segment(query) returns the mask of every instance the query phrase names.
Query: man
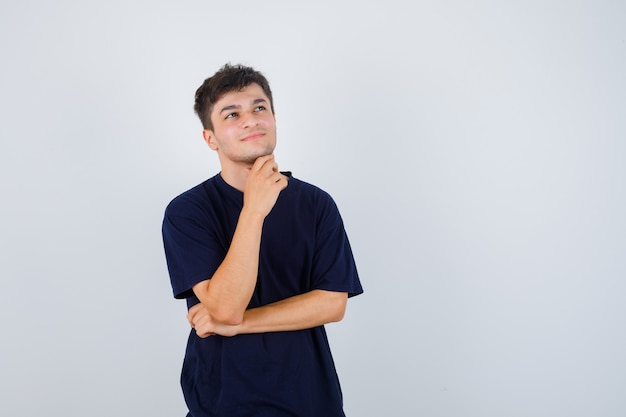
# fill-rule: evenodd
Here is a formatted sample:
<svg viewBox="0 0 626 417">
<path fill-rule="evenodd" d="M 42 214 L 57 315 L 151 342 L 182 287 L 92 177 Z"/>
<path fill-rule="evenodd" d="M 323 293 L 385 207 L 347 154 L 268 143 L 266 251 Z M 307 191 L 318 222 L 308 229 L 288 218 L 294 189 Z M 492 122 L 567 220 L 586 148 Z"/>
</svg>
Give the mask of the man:
<svg viewBox="0 0 626 417">
<path fill-rule="evenodd" d="M 203 125 L 203 137 L 210 149 L 216 151 L 221 165 L 220 173 L 175 198 L 166 209 L 162 230 L 168 268 L 175 298 L 186 299 L 189 310 L 187 317 L 192 327 L 183 364 L 181 382 L 190 417 L 221 416 L 294 416 L 327 417 L 344 416 L 341 390 L 323 325 L 343 319 L 348 297 L 363 293 L 347 236 L 336 205 L 327 193 L 280 170 L 273 156 L 276 140 L 276 122 L 271 90 L 265 77 L 252 67 L 226 65 L 202 83 L 195 96 L 195 110 Z"/>
</svg>

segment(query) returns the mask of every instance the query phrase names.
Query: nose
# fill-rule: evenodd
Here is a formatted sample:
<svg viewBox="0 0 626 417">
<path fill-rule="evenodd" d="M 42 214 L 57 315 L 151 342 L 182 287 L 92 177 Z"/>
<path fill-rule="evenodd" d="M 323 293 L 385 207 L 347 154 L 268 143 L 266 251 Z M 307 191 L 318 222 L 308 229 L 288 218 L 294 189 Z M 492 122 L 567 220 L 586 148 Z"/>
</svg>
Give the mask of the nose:
<svg viewBox="0 0 626 417">
<path fill-rule="evenodd" d="M 259 123 L 258 119 L 255 114 L 252 112 L 250 113 L 245 113 L 241 120 L 242 120 L 242 127 L 246 128 L 253 127 L 257 126 Z"/>
</svg>

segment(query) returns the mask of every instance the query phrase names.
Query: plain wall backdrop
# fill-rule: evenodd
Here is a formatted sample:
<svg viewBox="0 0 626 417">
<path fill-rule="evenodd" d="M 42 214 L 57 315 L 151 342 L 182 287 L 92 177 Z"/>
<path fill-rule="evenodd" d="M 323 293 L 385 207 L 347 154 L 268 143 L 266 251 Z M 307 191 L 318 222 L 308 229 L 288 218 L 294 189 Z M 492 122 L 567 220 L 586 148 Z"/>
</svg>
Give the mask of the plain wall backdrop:
<svg viewBox="0 0 626 417">
<path fill-rule="evenodd" d="M 327 326 L 349 417 L 408 416 L 451 417 L 626 416 L 626 20 L 626 3 L 617 1 L 248 1 L 79 1 L 7 0 L 0 5 L 0 315 L 2 322 L 0 353 L 0 416 L 184 416 L 185 408 L 178 381 L 188 330 L 184 302 L 173 300 L 159 233 L 164 207 L 174 196 L 218 172 L 218 157 L 202 142 L 201 127 L 192 110 L 195 89 L 226 62 L 250 64 L 265 73 L 273 87 L 279 134 L 276 156 L 280 167 L 331 192 L 342 212 L 366 293 L 351 300 L 344 321 Z"/>
</svg>

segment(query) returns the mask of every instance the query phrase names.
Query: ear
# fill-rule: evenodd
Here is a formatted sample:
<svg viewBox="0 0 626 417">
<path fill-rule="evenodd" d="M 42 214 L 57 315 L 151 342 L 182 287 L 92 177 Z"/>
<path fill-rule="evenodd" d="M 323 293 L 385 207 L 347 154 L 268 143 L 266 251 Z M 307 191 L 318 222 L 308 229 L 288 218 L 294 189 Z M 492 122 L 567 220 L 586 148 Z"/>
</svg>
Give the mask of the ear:
<svg viewBox="0 0 626 417">
<path fill-rule="evenodd" d="M 218 150 L 218 146 L 216 141 L 215 140 L 215 136 L 213 132 L 213 131 L 206 129 L 202 131 L 203 138 L 204 140 L 211 149 L 215 151 Z"/>
</svg>

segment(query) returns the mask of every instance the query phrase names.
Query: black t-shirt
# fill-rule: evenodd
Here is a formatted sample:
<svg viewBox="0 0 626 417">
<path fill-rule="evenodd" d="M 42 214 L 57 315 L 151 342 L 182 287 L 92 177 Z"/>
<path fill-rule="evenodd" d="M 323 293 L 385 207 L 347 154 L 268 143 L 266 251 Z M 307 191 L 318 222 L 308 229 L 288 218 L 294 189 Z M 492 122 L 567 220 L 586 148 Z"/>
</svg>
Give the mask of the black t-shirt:
<svg viewBox="0 0 626 417">
<path fill-rule="evenodd" d="M 183 391 L 191 415 L 195 417 L 214 416 L 297 416 L 326 417 L 343 416 L 341 391 L 324 326 L 299 331 L 246 334 L 230 337 L 214 336 L 200 339 L 192 329 L 188 342 L 181 379 Z M 316 187 L 292 177 L 264 222 L 261 241 L 258 280 L 248 308 L 254 308 L 316 289 L 345 292 L 352 296 L 362 293 L 362 289 L 348 239 L 338 210 L 330 195 Z M 163 224 L 164 246 L 174 297 L 187 299 L 188 307 L 199 302 L 191 290 L 194 285 L 211 277 L 226 256 L 243 204 L 243 194 L 226 183 L 219 174 L 177 197 L 167 207 Z"/>
</svg>

